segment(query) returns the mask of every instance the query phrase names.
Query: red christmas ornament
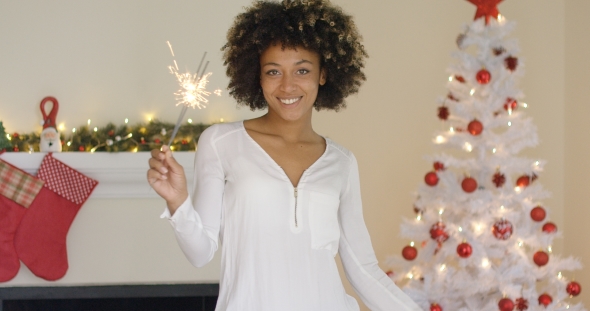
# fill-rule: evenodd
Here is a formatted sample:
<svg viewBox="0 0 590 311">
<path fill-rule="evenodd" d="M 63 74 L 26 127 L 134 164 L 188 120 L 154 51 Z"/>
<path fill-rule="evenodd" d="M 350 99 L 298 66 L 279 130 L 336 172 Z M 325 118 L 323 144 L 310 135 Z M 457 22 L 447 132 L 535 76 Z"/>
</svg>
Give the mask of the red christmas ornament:
<svg viewBox="0 0 590 311">
<path fill-rule="evenodd" d="M 539 251 L 535 253 L 533 257 L 533 262 L 534 260 L 535 264 L 541 267 L 547 264 L 549 260 L 549 255 L 545 252 L 543 251 Z"/>
<path fill-rule="evenodd" d="M 490 82 L 491 78 L 491 73 L 485 69 L 481 69 L 481 70 L 477 72 L 476 77 L 477 82 L 481 84 L 486 84 Z"/>
<path fill-rule="evenodd" d="M 552 297 L 549 295 L 545 293 L 543 294 L 541 294 L 538 298 L 539 305 L 544 305 L 545 307 L 552 303 Z"/>
<path fill-rule="evenodd" d="M 499 56 L 500 55 L 506 51 L 503 47 L 493 48 L 493 53 L 495 56 Z"/>
<path fill-rule="evenodd" d="M 540 222 L 544 220 L 546 216 L 546 211 L 540 206 L 536 206 L 531 210 L 530 215 L 533 220 L 537 222 Z"/>
<path fill-rule="evenodd" d="M 502 187 L 505 183 L 506 180 L 505 175 L 497 171 L 493 176 L 492 182 L 493 180 L 493 182 L 496 186 L 498 188 Z"/>
<path fill-rule="evenodd" d="M 410 261 L 414 260 L 417 256 L 417 250 L 415 247 L 411 246 L 408 245 L 403 248 L 402 253 L 403 258 L 409 261 Z"/>
<path fill-rule="evenodd" d="M 15 152 L 19 152 L 20 151 L 18 145 L 14 145 L 13 147 L 13 151 Z"/>
<path fill-rule="evenodd" d="M 504 62 L 507 69 L 511 71 L 514 71 L 518 65 L 518 58 L 512 56 L 508 56 L 510 57 L 505 58 Z"/>
<path fill-rule="evenodd" d="M 485 21 L 486 25 L 489 23 L 489 19 L 493 17 L 493 18 L 497 19 L 499 14 L 499 10 L 497 9 L 497 5 L 504 0 L 467 0 L 478 7 L 477 9 L 474 20 L 477 20 L 478 18 L 485 17 Z"/>
<path fill-rule="evenodd" d="M 15 133 L 13 133 L 12 137 L 16 139 L 20 138 L 19 137 L 19 135 L 16 131 Z"/>
<path fill-rule="evenodd" d="M 498 239 L 502 240 L 506 240 L 510 238 L 513 232 L 513 226 L 508 220 L 502 219 L 496 222 L 495 222 L 493 226 L 492 227 L 492 232 L 494 236 Z"/>
<path fill-rule="evenodd" d="M 527 187 L 530 183 L 530 177 L 527 175 L 523 175 L 517 179 L 516 185 L 521 188 L 523 188 Z"/>
<path fill-rule="evenodd" d="M 504 298 L 499 301 L 498 306 L 500 311 L 511 311 L 513 310 L 515 306 L 512 300 L 508 298 Z"/>
<path fill-rule="evenodd" d="M 147 143 L 146 142 L 144 137 L 141 137 L 140 139 L 140 143 L 143 144 Z"/>
<path fill-rule="evenodd" d="M 471 256 L 472 252 L 472 248 L 470 244 L 466 242 L 464 242 L 458 245 L 456 250 L 458 255 L 463 258 L 467 258 L 467 257 Z"/>
<path fill-rule="evenodd" d="M 436 186 L 439 180 L 437 175 L 436 172 L 430 172 L 425 175 L 425 183 L 430 186 Z"/>
<path fill-rule="evenodd" d="M 459 75 L 455 75 L 455 79 L 460 82 L 463 83 L 465 83 L 465 81 L 464 77 L 463 77 Z"/>
<path fill-rule="evenodd" d="M 476 136 L 481 134 L 483 130 L 483 126 L 481 122 L 475 119 L 469 123 L 467 129 L 469 133 L 475 136 Z"/>
<path fill-rule="evenodd" d="M 445 169 L 445 167 L 443 163 L 438 161 L 437 161 L 435 162 L 434 162 L 433 166 L 435 171 L 441 171 Z"/>
<path fill-rule="evenodd" d="M 83 146 L 79 146 L 78 149 L 80 151 L 85 151 L 85 147 Z"/>
<path fill-rule="evenodd" d="M 188 143 L 188 141 L 183 139 L 181 142 L 182 145 L 187 145 Z"/>
<path fill-rule="evenodd" d="M 442 307 L 436 303 L 432 303 L 430 307 L 430 311 L 443 311 Z"/>
<path fill-rule="evenodd" d="M 445 106 L 440 106 L 442 107 L 438 107 L 438 111 L 437 115 L 439 119 L 443 120 L 447 120 L 449 115 L 449 111 L 447 107 Z"/>
<path fill-rule="evenodd" d="M 570 294 L 571 297 L 578 296 L 581 292 L 581 285 L 577 282 L 573 281 L 569 283 L 568 284 L 566 288 L 567 293 Z"/>
<path fill-rule="evenodd" d="M 470 193 L 474 192 L 477 188 L 478 186 L 477 182 L 474 178 L 470 177 L 465 177 L 461 184 L 462 188 L 465 192 Z"/>
<path fill-rule="evenodd" d="M 421 213 L 422 211 L 423 210 L 415 205 L 413 207 L 413 211 L 417 214 Z"/>
<path fill-rule="evenodd" d="M 112 137 L 112 135 L 113 137 L 115 133 L 114 130 L 110 130 L 108 133 L 108 135 Z"/>
<path fill-rule="evenodd" d="M 522 298 L 518 298 L 517 300 L 516 298 L 516 309 L 519 311 L 523 311 L 528 309 L 528 302 L 526 299 Z"/>
<path fill-rule="evenodd" d="M 158 138 L 157 138 L 153 141 L 157 144 L 160 144 L 161 142 L 162 141 Z"/>
<path fill-rule="evenodd" d="M 546 233 L 555 233 L 557 231 L 557 227 L 554 223 L 550 222 L 548 222 L 544 224 L 542 228 L 542 231 Z"/>
<path fill-rule="evenodd" d="M 506 102 L 503 107 L 506 111 L 511 110 L 516 110 L 517 106 L 518 108 L 518 103 L 515 99 L 511 98 L 507 98 L 506 101 Z"/>
<path fill-rule="evenodd" d="M 446 226 L 441 222 L 436 222 L 438 223 L 433 224 L 430 230 L 430 235 L 432 239 L 436 241 L 440 244 L 445 241 L 449 238 L 449 236 L 445 231 Z"/>
</svg>

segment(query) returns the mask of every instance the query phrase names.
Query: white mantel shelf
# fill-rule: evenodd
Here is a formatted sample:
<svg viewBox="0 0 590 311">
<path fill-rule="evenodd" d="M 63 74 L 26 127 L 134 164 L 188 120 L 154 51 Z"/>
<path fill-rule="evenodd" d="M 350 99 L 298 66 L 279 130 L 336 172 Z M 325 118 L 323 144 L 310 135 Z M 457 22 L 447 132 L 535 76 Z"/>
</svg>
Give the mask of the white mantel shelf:
<svg viewBox="0 0 590 311">
<path fill-rule="evenodd" d="M 153 198 L 158 197 L 148 184 L 146 179 L 148 167 L 149 152 L 140 152 L 134 153 L 130 152 L 112 153 L 103 152 L 91 153 L 66 152 L 62 153 L 53 153 L 54 157 L 89 177 L 99 181 L 98 185 L 92 194 L 90 198 Z M 35 176 L 45 153 L 6 152 L 0 155 L 1 159 Z M 192 183 L 193 171 L 194 152 L 175 152 L 174 157 L 185 169 L 189 183 Z"/>
</svg>

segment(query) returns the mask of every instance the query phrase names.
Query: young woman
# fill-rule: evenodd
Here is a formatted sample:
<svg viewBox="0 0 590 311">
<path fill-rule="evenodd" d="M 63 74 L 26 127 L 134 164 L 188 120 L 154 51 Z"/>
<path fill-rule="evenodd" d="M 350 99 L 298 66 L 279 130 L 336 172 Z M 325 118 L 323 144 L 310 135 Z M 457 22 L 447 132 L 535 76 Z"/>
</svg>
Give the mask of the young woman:
<svg viewBox="0 0 590 311">
<path fill-rule="evenodd" d="M 255 119 L 211 126 L 200 136 L 195 164 L 195 187 L 189 196 L 183 171 L 167 147 L 152 151 L 148 180 L 157 193 L 167 201 L 167 209 L 163 216 L 170 220 L 181 248 L 193 265 L 200 267 L 209 262 L 221 244 L 222 254 L 220 290 L 216 311 L 345 311 L 360 310 L 356 300 L 345 293 L 334 258 L 339 252 L 348 279 L 367 306 L 373 310 L 389 311 L 421 310 L 379 269 L 363 219 L 357 161 L 352 153 L 336 143 L 314 132 L 311 119 L 314 108 L 337 110 L 344 107 L 344 98 L 357 91 L 365 77 L 362 71 L 366 54 L 352 19 L 328 1 L 287 0 L 282 2 L 257 2 L 236 18 L 223 48 L 230 93 L 239 103 L 254 109 L 267 109 L 267 114 Z"/>
</svg>

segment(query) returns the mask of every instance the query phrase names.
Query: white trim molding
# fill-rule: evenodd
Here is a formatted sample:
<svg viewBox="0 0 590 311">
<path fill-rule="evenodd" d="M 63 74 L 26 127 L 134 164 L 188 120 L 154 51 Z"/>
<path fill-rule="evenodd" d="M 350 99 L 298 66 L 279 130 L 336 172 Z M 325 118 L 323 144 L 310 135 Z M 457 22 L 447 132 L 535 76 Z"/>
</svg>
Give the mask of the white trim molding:
<svg viewBox="0 0 590 311">
<path fill-rule="evenodd" d="M 79 152 L 66 152 L 62 153 L 53 153 L 54 157 L 89 177 L 99 182 L 90 198 L 154 198 L 159 196 L 151 188 L 147 182 L 148 159 L 150 158 L 150 152 L 139 152 L 135 153 L 129 152 L 114 153 L 100 152 L 95 153 Z M 1 159 L 35 176 L 45 153 L 7 152 L 0 155 Z M 175 152 L 174 157 L 185 169 L 190 190 L 193 178 L 193 165 L 195 152 Z"/>
</svg>

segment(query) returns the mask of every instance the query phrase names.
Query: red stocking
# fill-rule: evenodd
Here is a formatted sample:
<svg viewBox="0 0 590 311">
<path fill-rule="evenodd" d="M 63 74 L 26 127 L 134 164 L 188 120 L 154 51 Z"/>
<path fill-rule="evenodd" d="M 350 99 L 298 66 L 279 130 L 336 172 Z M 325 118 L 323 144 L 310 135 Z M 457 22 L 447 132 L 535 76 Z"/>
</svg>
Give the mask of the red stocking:
<svg viewBox="0 0 590 311">
<path fill-rule="evenodd" d="M 42 181 L 11 165 L 4 161 L 0 160 L 0 282 L 5 282 L 10 280 L 17 274 L 20 267 L 20 263 L 14 245 L 14 241 L 15 233 L 28 208 L 37 196 L 43 185 Z"/>
<path fill-rule="evenodd" d="M 36 276 L 51 281 L 63 278 L 68 268 L 66 245 L 66 235 L 78 211 L 99 182 L 89 178 L 63 163 L 57 160 L 49 153 L 42 161 L 37 177 L 45 182 L 43 187 L 39 194 L 35 204 L 31 206 L 18 227 L 14 241 L 15 248 L 19 258 Z"/>
</svg>

